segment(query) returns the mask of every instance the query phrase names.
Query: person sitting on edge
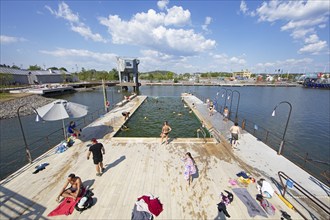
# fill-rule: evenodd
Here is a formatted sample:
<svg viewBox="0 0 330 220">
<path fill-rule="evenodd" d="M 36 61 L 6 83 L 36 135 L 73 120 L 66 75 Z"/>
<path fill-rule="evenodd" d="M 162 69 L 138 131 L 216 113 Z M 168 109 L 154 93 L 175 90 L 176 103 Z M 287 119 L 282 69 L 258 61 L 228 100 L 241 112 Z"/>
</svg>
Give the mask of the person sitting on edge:
<svg viewBox="0 0 330 220">
<path fill-rule="evenodd" d="M 67 130 L 69 134 L 75 137 L 80 136 L 80 130 L 76 129 L 76 125 L 74 121 L 71 121 L 69 124 L 69 125 Z"/>
<path fill-rule="evenodd" d="M 129 118 L 130 112 L 128 112 L 124 111 L 125 112 L 122 112 L 123 117 L 124 115 L 124 119 L 125 121 Z"/>
<path fill-rule="evenodd" d="M 74 175 L 76 174 L 71 173 L 68 177 L 68 178 L 65 184 L 59 194 L 56 200 L 58 202 L 60 201 L 60 197 L 66 198 L 68 197 L 72 198 L 76 200 L 79 195 L 81 194 L 83 187 L 83 185 L 80 177 L 76 176 Z M 68 184 L 70 184 L 72 185 L 68 188 L 67 189 Z"/>
</svg>

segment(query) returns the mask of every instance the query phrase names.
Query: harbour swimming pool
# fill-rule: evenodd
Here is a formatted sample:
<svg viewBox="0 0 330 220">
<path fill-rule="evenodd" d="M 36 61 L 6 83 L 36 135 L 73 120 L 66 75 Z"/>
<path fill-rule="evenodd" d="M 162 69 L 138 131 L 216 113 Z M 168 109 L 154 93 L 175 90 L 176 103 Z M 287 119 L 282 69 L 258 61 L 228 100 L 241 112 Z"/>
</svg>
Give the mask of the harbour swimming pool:
<svg viewBox="0 0 330 220">
<path fill-rule="evenodd" d="M 171 138 L 197 138 L 197 129 L 201 128 L 201 122 L 195 115 L 187 105 L 182 101 L 180 97 L 148 97 L 142 104 L 127 121 L 124 125 L 129 129 L 123 129 L 118 132 L 114 137 L 160 137 L 160 135 L 164 121 L 168 121 L 169 124 L 172 129 L 172 131 L 169 136 Z M 204 129 L 207 135 L 206 137 L 210 137 L 209 136 L 208 132 Z M 202 136 L 200 133 L 200 137 Z"/>
</svg>

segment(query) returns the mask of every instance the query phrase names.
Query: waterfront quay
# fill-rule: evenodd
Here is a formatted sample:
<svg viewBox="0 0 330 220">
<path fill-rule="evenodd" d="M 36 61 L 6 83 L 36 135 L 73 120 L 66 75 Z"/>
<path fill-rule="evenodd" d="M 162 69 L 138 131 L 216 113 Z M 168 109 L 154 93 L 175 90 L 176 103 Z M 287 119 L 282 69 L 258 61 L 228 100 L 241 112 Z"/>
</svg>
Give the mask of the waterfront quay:
<svg viewBox="0 0 330 220">
<path fill-rule="evenodd" d="M 163 206 L 163 212 L 155 219 L 226 219 L 223 213 L 218 213 L 217 204 L 221 201 L 219 195 L 226 190 L 234 194 L 234 201 L 226 207 L 232 219 L 281 219 L 281 210 L 286 212 L 294 219 L 312 218 L 329 219 L 329 214 L 318 208 L 305 196 L 293 188 L 287 191 L 285 196 L 296 208 L 301 214 L 291 209 L 275 194 L 269 201 L 276 207 L 275 216 L 267 215 L 255 199 L 257 192 L 256 183 L 243 184 L 238 181 L 237 173 L 244 171 L 248 173 L 257 180 L 262 177 L 269 182 L 279 194 L 283 189 L 279 186 L 280 180 L 277 172 L 283 172 L 325 204 L 329 204 L 329 188 L 300 168 L 258 140 L 250 134 L 243 131 L 237 146 L 233 148 L 228 144 L 229 131 L 232 121 L 224 122 L 222 116 L 218 111 L 210 117 L 206 104 L 193 95 L 187 94 L 182 94 L 182 99 L 192 110 L 200 121 L 202 121 L 213 136 L 202 138 L 183 138 L 171 139 L 167 145 L 160 143 L 160 138 L 119 138 L 114 136 L 125 122 L 121 113 L 128 110 L 133 115 L 135 110 L 144 102 L 147 96 L 137 96 L 130 101 L 113 109 L 83 129 L 81 138 L 75 140 L 74 145 L 64 152 L 59 154 L 55 154 L 55 148 L 47 152 L 38 158 L 31 164 L 24 167 L 0 182 L 0 219 L 7 219 L 17 218 L 28 219 L 130 219 L 134 204 L 139 196 L 151 194 L 159 198 Z M 58 206 L 56 198 L 67 178 L 70 173 L 74 173 L 82 179 L 84 186 L 88 186 L 94 190 L 94 206 L 80 214 L 77 210 L 68 216 L 46 217 L 50 212 Z M 95 176 L 95 167 L 92 161 L 86 159 L 91 138 L 96 138 L 104 145 L 106 153 L 104 157 L 105 171 L 101 177 Z M 188 150 L 192 154 L 199 168 L 190 188 L 183 177 L 184 165 L 180 159 Z M 35 167 L 42 163 L 50 163 L 45 169 L 34 175 Z M 244 192 L 246 200 L 242 200 L 235 192 Z M 230 180 L 236 180 L 237 184 L 232 185 Z"/>
</svg>

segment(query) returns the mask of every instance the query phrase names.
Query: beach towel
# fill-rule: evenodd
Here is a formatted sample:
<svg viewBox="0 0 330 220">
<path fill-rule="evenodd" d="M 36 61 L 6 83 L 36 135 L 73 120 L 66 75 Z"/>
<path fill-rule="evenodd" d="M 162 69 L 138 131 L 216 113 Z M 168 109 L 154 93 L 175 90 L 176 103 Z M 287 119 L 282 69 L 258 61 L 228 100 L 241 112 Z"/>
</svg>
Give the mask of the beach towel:
<svg viewBox="0 0 330 220">
<path fill-rule="evenodd" d="M 236 195 L 244 204 L 247 207 L 248 213 L 250 217 L 254 217 L 258 215 L 263 216 L 261 217 L 267 218 L 267 214 L 265 212 L 256 201 L 245 188 L 235 188 L 231 190 L 236 194 Z"/>
<path fill-rule="evenodd" d="M 54 210 L 50 212 L 47 216 L 67 215 L 69 215 L 73 213 L 75 205 L 79 202 L 82 197 L 80 196 L 79 198 L 78 196 L 76 200 L 75 200 L 72 198 L 65 198 Z M 87 189 L 83 188 L 81 193 L 80 194 L 80 195 L 84 195 L 86 190 Z"/>
<path fill-rule="evenodd" d="M 149 196 L 145 196 L 145 195 L 143 196 L 139 198 L 138 197 L 138 201 L 142 199 L 148 204 L 148 208 L 150 212 L 151 213 L 155 215 L 156 216 L 158 216 L 163 210 L 163 206 L 160 202 L 158 198 L 152 198 Z"/>
<path fill-rule="evenodd" d="M 66 198 L 60 203 L 61 204 L 47 215 L 48 216 L 66 215 L 69 215 L 73 213 L 75 205 L 77 204 L 80 199 L 75 200 L 72 198 Z"/>
</svg>

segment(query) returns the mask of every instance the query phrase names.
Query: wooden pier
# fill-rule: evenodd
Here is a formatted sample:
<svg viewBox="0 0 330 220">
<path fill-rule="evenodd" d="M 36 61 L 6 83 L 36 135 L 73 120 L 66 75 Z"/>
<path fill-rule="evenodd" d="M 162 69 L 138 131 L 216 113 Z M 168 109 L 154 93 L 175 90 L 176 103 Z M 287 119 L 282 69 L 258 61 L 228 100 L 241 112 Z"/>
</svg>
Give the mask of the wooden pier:
<svg viewBox="0 0 330 220">
<path fill-rule="evenodd" d="M 255 183 L 231 185 L 228 180 L 238 180 L 236 174 L 242 171 L 248 172 L 256 179 L 263 177 L 278 191 L 271 178 L 277 179 L 276 174 L 279 169 L 290 174 L 317 196 L 322 197 L 329 203 L 329 198 L 321 187 L 310 181 L 307 173 L 266 146 L 260 145 L 252 135 L 245 133 L 237 149 L 232 149 L 226 141 L 226 130 L 229 124 L 223 125 L 218 118 L 223 117 L 218 113 L 209 117 L 206 105 L 194 96 L 185 93 L 182 98 L 192 109 L 200 120 L 203 120 L 208 129 L 221 136 L 220 144 L 215 138 L 187 138 L 170 139 L 169 145 L 161 144 L 159 138 L 118 138 L 113 136 L 125 122 L 121 112 L 129 110 L 132 114 L 144 101 L 148 97 L 138 96 L 123 105 L 112 110 L 83 129 L 81 138 L 76 140 L 73 146 L 63 153 L 56 154 L 54 149 L 49 151 L 35 160 L 33 164 L 24 167 L 0 182 L 0 219 L 11 219 L 15 218 L 34 219 L 130 219 L 133 207 L 138 197 L 151 194 L 159 198 L 163 205 L 164 211 L 155 219 L 227 219 L 224 215 L 217 210 L 217 205 L 220 201 L 220 193 L 227 190 L 232 192 L 236 189 L 244 189 L 251 198 L 247 203 L 238 198 L 234 192 L 234 201 L 227 207 L 232 219 L 281 219 L 281 210 L 286 212 L 294 219 L 304 219 L 297 212 L 287 207 L 276 195 L 270 201 L 276 208 L 275 216 L 268 216 L 254 198 L 258 192 Z M 65 181 L 70 173 L 74 173 L 81 178 L 85 186 L 89 186 L 93 190 L 95 203 L 93 207 L 81 213 L 75 211 L 69 216 L 46 217 L 58 204 L 55 200 Z M 86 159 L 88 148 L 91 138 L 96 138 L 104 145 L 106 153 L 104 157 L 105 171 L 101 177 L 96 176 L 95 166 L 92 161 Z M 184 164 L 180 159 L 189 150 L 197 162 L 198 174 L 194 178 L 190 187 L 183 177 Z M 50 164 L 45 169 L 36 174 L 32 174 L 37 165 L 46 162 Z M 314 215 L 321 219 L 329 218 L 323 213 L 312 210 Z M 249 215 L 251 209 L 259 210 L 259 214 Z M 308 212 L 299 207 L 302 212 L 310 218 Z M 259 147 L 257 152 L 254 147 Z M 192 108 L 192 102 L 196 107 Z"/>
</svg>

